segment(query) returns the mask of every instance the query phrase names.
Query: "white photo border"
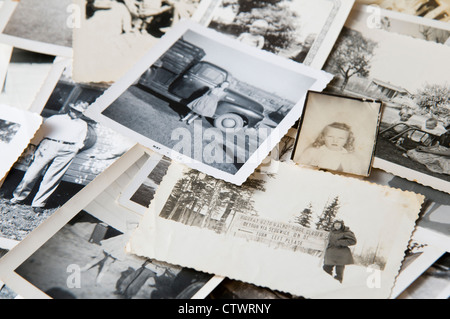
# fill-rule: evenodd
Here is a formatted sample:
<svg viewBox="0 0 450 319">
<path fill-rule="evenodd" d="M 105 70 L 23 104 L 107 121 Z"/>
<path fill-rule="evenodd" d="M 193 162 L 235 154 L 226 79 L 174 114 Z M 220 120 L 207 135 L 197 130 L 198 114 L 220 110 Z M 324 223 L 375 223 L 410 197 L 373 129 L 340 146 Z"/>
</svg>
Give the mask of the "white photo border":
<svg viewBox="0 0 450 319">
<path fill-rule="evenodd" d="M 73 51 L 71 47 L 67 47 L 43 42 L 31 40 L 9 35 L 3 33 L 4 30 L 18 5 L 18 1 L 8 0 L 3 0 L 5 2 L 0 10 L 0 43 L 6 44 L 25 50 L 39 53 L 54 56 L 59 56 L 71 58 L 73 55 Z"/>
<path fill-rule="evenodd" d="M 42 246 L 64 227 L 67 223 L 84 210 L 115 181 L 142 157 L 146 154 L 151 154 L 149 151 L 140 145 L 136 145 L 115 162 L 103 173 L 60 208 L 51 216 L 0 260 L 0 280 L 4 283 L 19 295 L 26 299 L 51 299 L 45 293 L 16 273 L 15 270 L 31 256 Z M 224 278 L 219 276 L 214 276 L 191 298 L 196 299 L 204 299 Z M 89 214 L 103 221 L 102 216 L 96 216 L 95 213 L 88 210 Z M 116 229 L 118 224 L 104 221 Z"/>
<path fill-rule="evenodd" d="M 379 157 L 378 158 L 375 152 L 375 157 L 373 161 L 373 167 L 417 183 L 442 191 L 446 193 L 450 193 L 450 182 L 417 171 L 407 167 L 383 159 Z M 426 18 L 393 11 L 380 8 L 379 6 L 373 5 L 356 4 L 352 12 L 352 15 L 366 14 L 372 14 L 372 18 L 376 17 L 381 18 L 385 17 L 390 18 L 404 22 L 408 22 L 416 24 L 443 30 L 450 31 L 450 24 L 445 22 L 435 20 Z M 405 36 L 405 34 L 393 31 L 390 31 L 391 33 Z"/>
<path fill-rule="evenodd" d="M 234 49 L 256 57 L 269 63 L 276 63 L 280 67 L 315 78 L 315 83 L 308 89 L 316 91 L 322 91 L 333 77 L 329 74 L 306 66 L 255 48 L 251 48 L 214 30 L 208 29 L 194 22 L 187 20 L 183 20 L 172 28 L 170 32 L 165 35 L 162 40 L 155 45 L 144 58 L 139 61 L 127 74 L 114 84 L 98 99 L 86 113 L 87 116 L 117 131 L 139 143 L 170 158 L 214 177 L 240 186 L 254 171 L 298 119 L 301 115 L 307 91 L 301 99 L 285 117 L 240 169 L 237 173 L 233 175 L 212 167 L 185 155 L 183 155 L 132 130 L 103 115 L 102 112 L 106 109 L 132 85 L 139 79 L 142 74 L 183 35 L 188 31 L 196 32 L 214 41 L 230 46 Z"/>
<path fill-rule="evenodd" d="M 121 193 L 118 199 L 118 203 L 122 206 L 131 210 L 143 216 L 148 208 L 131 201 L 132 197 L 150 174 L 158 164 L 163 157 L 163 156 L 157 153 L 153 152 L 150 154 L 150 157 L 141 169 L 125 188 Z"/>
</svg>

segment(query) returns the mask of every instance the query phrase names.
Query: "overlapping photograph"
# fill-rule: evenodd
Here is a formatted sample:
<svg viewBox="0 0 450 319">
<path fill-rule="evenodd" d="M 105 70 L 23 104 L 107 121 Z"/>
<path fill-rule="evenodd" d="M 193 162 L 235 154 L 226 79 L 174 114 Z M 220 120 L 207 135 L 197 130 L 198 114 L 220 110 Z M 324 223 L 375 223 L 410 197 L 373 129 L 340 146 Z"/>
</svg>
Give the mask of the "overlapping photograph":
<svg viewBox="0 0 450 319">
<path fill-rule="evenodd" d="M 0 151 L 2 155 L 2 158 L 0 162 L 0 180 L 2 180 L 25 149 L 32 139 L 42 124 L 42 119 L 39 115 L 29 112 L 16 109 L 7 105 L 0 104 Z"/>
<path fill-rule="evenodd" d="M 185 163 L 206 173 L 240 185 L 259 165 L 301 115 L 304 99 L 308 90 L 321 91 L 332 77 L 328 74 L 257 49 L 251 49 L 228 37 L 187 21 L 176 26 L 162 41 L 123 78 L 115 84 L 99 99 L 88 113 L 91 117 L 144 145 L 172 159 Z"/>
<path fill-rule="evenodd" d="M 207 12 L 201 17 L 200 22 L 218 31 L 228 35 L 248 45 L 259 48 L 310 66 L 321 69 L 326 60 L 355 1 L 351 0 L 340 1 L 332 0 L 297 0 L 275 1 L 247 1 L 229 0 L 223 2 L 213 11 Z"/>
<path fill-rule="evenodd" d="M 56 212 L 52 221 L 46 221 L 25 240 L 16 247 L 11 247 L 10 254 L 0 260 L 0 269 L 3 275 L 2 280 L 17 293 L 26 298 L 79 299 L 179 299 L 204 298 L 222 279 L 208 274 L 151 259 L 143 258 L 127 253 L 125 249 L 128 239 L 138 224 L 141 215 L 118 204 L 117 200 L 125 185 L 129 183 L 154 153 L 136 145 L 94 181 Z"/>
<path fill-rule="evenodd" d="M 449 133 L 450 105 L 449 96 L 450 89 L 447 75 L 450 71 L 449 64 L 445 62 L 450 53 L 450 47 L 446 44 L 450 36 L 450 29 L 447 24 L 409 16 L 381 11 L 380 19 L 371 19 L 375 16 L 372 7 L 361 6 L 352 14 L 338 40 L 333 52 L 325 66 L 325 70 L 336 75 L 334 81 L 328 86 L 327 91 L 342 95 L 368 99 L 379 99 L 385 103 L 375 155 L 374 166 L 408 179 L 448 193 L 450 180 Z"/>
<path fill-rule="evenodd" d="M 84 113 L 89 107 L 105 90 L 105 86 L 85 85 L 75 83 L 71 78 L 70 60 L 62 60 L 54 64 L 46 81 L 31 107 L 34 115 L 40 114 L 44 120 L 42 126 L 36 134 L 32 134 L 11 165 L 11 169 L 0 189 L 0 218 L 4 226 L 0 232 L 0 236 L 16 240 L 21 240 L 66 202 L 128 150 L 134 143 L 112 130 L 86 117 Z M 9 131 L 14 128 L 10 124 Z"/>
<path fill-rule="evenodd" d="M 78 82 L 112 82 L 117 80 L 121 77 L 158 42 L 161 37 L 175 24 L 182 19 L 190 19 L 200 6 L 206 11 L 209 5 L 219 0 L 163 0 L 75 0 L 79 13 L 79 26 L 74 29 L 74 79 Z"/>
<path fill-rule="evenodd" d="M 79 18 L 79 14 L 73 4 L 72 0 L 43 0 L 39 1 L 27 0 L 16 1 L 12 0 L 5 0 L 0 12 L 0 42 L 14 46 L 23 49 L 56 56 L 72 57 L 72 36 L 73 28 L 76 27 L 75 22 Z"/>
<path fill-rule="evenodd" d="M 280 162 L 278 172 L 272 175 L 255 173 L 240 187 L 211 177 L 179 164 L 172 164 L 147 212 L 131 238 L 129 251 L 141 256 L 163 259 L 167 262 L 174 263 L 299 296 L 310 298 L 388 298 L 390 294 L 423 201 L 423 196 L 369 183 L 355 179 L 287 164 Z M 201 246 L 201 250 L 191 248 Z"/>
<path fill-rule="evenodd" d="M 306 103 L 304 113 L 300 122 L 299 131 L 294 152 L 292 158 L 296 163 L 316 168 L 355 175 L 366 176 L 370 174 L 382 108 L 382 103 L 378 101 L 369 101 L 332 95 L 309 92 Z"/>
</svg>

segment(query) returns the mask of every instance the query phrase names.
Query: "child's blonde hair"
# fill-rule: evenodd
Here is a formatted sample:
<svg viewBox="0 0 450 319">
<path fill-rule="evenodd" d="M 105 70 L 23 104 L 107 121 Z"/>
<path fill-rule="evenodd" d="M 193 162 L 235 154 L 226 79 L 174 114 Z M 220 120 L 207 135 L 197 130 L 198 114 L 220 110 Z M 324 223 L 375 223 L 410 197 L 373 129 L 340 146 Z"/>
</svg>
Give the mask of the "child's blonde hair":
<svg viewBox="0 0 450 319">
<path fill-rule="evenodd" d="M 319 135 L 315 141 L 312 145 L 314 148 L 318 148 L 324 145 L 325 145 L 325 138 L 326 132 L 328 128 L 333 128 L 343 130 L 348 132 L 349 134 L 346 144 L 344 145 L 344 149 L 345 149 L 349 152 L 354 152 L 355 148 L 354 146 L 355 138 L 350 126 L 344 123 L 334 122 L 324 127 L 324 128 Z"/>
</svg>

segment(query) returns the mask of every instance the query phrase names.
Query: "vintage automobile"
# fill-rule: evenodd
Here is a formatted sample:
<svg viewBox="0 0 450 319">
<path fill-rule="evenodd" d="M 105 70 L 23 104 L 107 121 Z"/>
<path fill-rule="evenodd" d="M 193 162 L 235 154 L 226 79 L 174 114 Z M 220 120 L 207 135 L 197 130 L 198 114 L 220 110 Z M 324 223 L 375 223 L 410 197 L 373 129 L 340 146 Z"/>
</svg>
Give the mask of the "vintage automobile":
<svg viewBox="0 0 450 319">
<path fill-rule="evenodd" d="M 231 75 L 225 70 L 212 63 L 200 60 L 204 55 L 203 50 L 183 40 L 179 40 L 163 57 L 143 74 L 137 84 L 142 88 L 156 93 L 168 99 L 185 105 L 207 92 L 211 88 L 215 87 L 225 81 L 230 81 Z M 231 89 L 227 89 L 224 96 L 219 102 L 214 118 L 214 126 L 223 131 L 227 130 L 238 131 L 245 127 L 252 128 L 257 127 L 264 119 L 264 107 L 258 102 Z"/>
</svg>

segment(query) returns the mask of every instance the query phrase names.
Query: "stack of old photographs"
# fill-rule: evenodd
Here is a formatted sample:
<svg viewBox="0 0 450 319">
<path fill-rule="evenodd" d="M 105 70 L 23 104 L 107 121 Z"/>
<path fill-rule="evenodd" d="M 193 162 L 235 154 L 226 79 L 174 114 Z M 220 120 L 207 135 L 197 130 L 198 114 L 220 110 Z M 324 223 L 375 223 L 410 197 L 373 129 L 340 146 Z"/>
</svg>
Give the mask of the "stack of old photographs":
<svg viewBox="0 0 450 319">
<path fill-rule="evenodd" d="M 448 80 L 450 48 L 450 1 L 277 0 L 273 1 L 225 0 L 0 0 L 0 147 L 3 155 L 0 161 L 0 299 L 296 299 L 303 298 L 450 299 L 450 84 Z"/>
</svg>

